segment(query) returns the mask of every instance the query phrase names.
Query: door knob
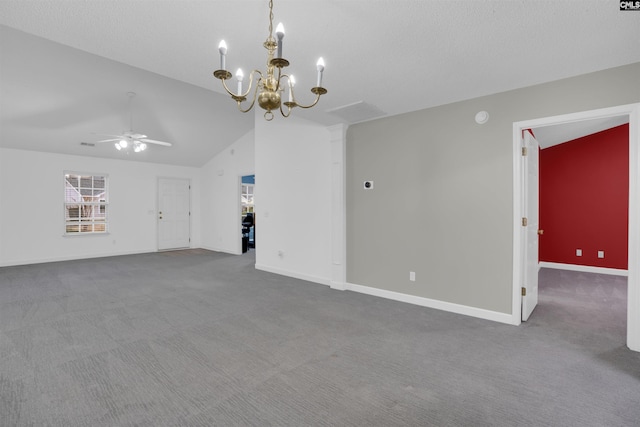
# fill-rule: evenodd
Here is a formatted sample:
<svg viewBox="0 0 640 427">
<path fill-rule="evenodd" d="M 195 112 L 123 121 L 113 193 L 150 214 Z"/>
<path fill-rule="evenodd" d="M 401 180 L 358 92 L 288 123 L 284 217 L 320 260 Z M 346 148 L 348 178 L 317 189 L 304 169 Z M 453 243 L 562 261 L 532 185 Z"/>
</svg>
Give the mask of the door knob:
<svg viewBox="0 0 640 427">
<path fill-rule="evenodd" d="M 544 230 L 539 230 L 537 231 L 539 235 L 543 235 L 544 234 Z"/>
</svg>

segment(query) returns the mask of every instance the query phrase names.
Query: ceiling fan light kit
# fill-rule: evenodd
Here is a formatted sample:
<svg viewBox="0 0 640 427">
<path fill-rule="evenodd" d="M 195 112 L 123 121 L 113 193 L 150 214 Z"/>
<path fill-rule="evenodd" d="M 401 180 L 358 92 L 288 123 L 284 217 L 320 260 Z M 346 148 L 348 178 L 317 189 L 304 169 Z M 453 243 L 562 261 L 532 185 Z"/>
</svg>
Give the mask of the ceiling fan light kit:
<svg viewBox="0 0 640 427">
<path fill-rule="evenodd" d="M 317 105 L 321 95 L 327 94 L 327 89 L 321 86 L 325 64 L 321 57 L 316 64 L 317 75 L 316 86 L 311 88 L 311 92 L 316 95 L 315 100 L 310 105 L 302 105 L 297 102 L 294 91 L 295 80 L 293 75 L 283 74 L 281 70 L 289 65 L 289 61 L 282 57 L 284 32 L 284 28 L 281 22 L 276 28 L 277 41 L 273 36 L 273 0 L 269 0 L 269 35 L 263 45 L 268 50 L 266 75 L 259 70 L 253 70 L 249 75 L 249 83 L 247 88 L 243 93 L 243 86 L 244 74 L 241 68 L 236 71 L 237 87 L 237 92 L 230 91 L 226 81 L 233 76 L 226 68 L 226 60 L 227 46 L 224 40 L 219 43 L 220 63 L 220 68 L 213 73 L 214 77 L 220 79 L 225 90 L 237 104 L 239 110 L 244 113 L 252 109 L 257 99 L 258 105 L 266 111 L 264 117 L 268 122 L 274 118 L 273 110 L 279 110 L 283 117 L 289 117 L 293 108 L 298 107 L 307 109 Z M 242 103 L 247 100 L 247 96 L 253 91 L 252 100 L 247 108 L 243 108 Z M 288 87 L 288 101 L 282 102 L 281 94 Z M 258 77 L 254 88 L 254 75 Z"/>
<path fill-rule="evenodd" d="M 148 139 L 146 135 L 133 132 L 132 117 L 132 111 L 131 107 L 132 99 L 137 95 L 133 92 L 128 92 L 127 95 L 129 99 L 130 130 L 126 131 L 119 135 L 111 134 L 100 134 L 100 135 L 112 137 L 111 138 L 99 141 L 97 143 L 113 142 L 116 149 L 120 151 L 139 153 L 145 151 L 148 143 L 170 147 L 172 144 L 168 142 L 154 140 Z"/>
<path fill-rule="evenodd" d="M 147 146 L 145 143 L 138 140 L 133 140 L 133 151 L 137 153 L 146 150 Z M 120 151 L 124 149 L 125 151 L 128 147 L 129 149 L 129 144 L 127 140 L 126 139 L 122 139 L 114 144 L 116 149 Z M 146 138 L 146 136 L 142 135 L 140 136 Z"/>
</svg>

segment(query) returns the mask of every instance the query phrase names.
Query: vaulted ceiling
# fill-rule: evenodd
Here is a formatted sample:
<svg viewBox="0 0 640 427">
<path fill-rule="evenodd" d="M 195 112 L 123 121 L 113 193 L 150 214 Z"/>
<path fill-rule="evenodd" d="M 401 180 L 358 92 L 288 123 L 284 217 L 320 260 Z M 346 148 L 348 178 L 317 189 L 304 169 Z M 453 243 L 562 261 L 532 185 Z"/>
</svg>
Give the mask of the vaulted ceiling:
<svg viewBox="0 0 640 427">
<path fill-rule="evenodd" d="M 253 128 L 254 114 L 240 114 L 211 72 L 219 67 L 217 45 L 223 37 L 228 45 L 227 68 L 264 69 L 267 54 L 262 45 L 268 33 L 268 0 L 203 1 L 199 0 L 148 1 L 96 0 L 1 0 L 0 5 L 1 54 L 0 75 L 0 146 L 116 158 L 123 155 L 109 146 L 86 147 L 79 144 L 100 139 L 91 132 L 114 133 L 129 129 L 126 92 L 137 92 L 132 109 L 134 130 L 152 138 L 174 142 L 173 148 L 154 147 L 135 159 L 198 166 Z M 274 25 L 281 20 L 285 24 L 284 55 L 292 63 L 287 72 L 295 74 L 301 103 L 313 99 L 308 90 L 315 83 L 315 61 L 321 55 L 325 60 L 324 85 L 329 91 L 315 108 L 293 113 L 325 125 L 397 114 L 518 88 L 640 61 L 640 12 L 620 11 L 618 2 L 601 0 L 533 1 L 482 0 L 462 2 L 427 0 L 274 0 Z"/>
</svg>

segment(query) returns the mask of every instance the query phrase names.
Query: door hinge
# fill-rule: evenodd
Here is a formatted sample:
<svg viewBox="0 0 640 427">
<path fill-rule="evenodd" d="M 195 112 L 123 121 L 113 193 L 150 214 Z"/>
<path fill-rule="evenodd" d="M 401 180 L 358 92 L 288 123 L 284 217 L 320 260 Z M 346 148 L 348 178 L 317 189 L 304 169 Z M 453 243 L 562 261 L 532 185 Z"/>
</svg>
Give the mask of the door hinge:
<svg viewBox="0 0 640 427">
<path fill-rule="evenodd" d="M 523 217 L 522 220 L 522 226 L 525 227 L 528 225 L 528 221 L 527 217 Z"/>
<path fill-rule="evenodd" d="M 522 286 L 521 291 L 522 296 L 526 296 L 526 289 L 527 288 L 523 287 Z"/>
<path fill-rule="evenodd" d="M 527 147 L 522 147 L 522 156 L 527 156 Z"/>
</svg>

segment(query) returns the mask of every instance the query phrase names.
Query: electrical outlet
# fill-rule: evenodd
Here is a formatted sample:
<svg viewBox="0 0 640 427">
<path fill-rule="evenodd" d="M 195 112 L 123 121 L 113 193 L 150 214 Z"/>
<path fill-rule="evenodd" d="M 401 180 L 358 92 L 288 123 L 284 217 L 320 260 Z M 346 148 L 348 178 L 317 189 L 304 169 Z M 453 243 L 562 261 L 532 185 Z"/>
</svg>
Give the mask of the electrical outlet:
<svg viewBox="0 0 640 427">
<path fill-rule="evenodd" d="M 582 250 L 580 249 L 576 249 L 576 255 L 577 257 L 581 257 L 582 255 Z"/>
<path fill-rule="evenodd" d="M 416 280 L 416 276 L 415 272 L 411 271 L 410 270 L 409 279 L 410 281 L 414 281 Z"/>
<path fill-rule="evenodd" d="M 599 250 L 597 253 L 598 258 L 602 258 L 601 259 L 605 257 L 604 255 L 604 251 Z"/>
</svg>

